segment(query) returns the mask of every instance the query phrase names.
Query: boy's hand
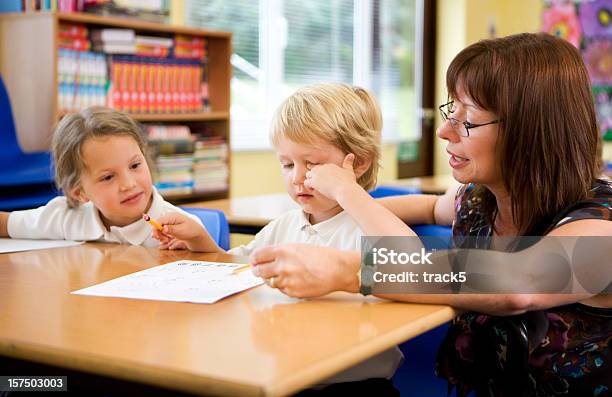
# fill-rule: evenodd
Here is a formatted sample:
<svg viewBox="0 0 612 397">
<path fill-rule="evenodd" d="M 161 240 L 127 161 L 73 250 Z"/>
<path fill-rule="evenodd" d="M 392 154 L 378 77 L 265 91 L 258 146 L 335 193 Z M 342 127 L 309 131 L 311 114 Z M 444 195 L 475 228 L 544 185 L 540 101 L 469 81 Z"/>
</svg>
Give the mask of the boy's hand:
<svg viewBox="0 0 612 397">
<path fill-rule="evenodd" d="M 303 186 L 316 190 L 328 198 L 338 201 L 341 191 L 348 187 L 353 187 L 356 183 L 356 178 L 353 166 L 355 155 L 349 152 L 344 159 L 341 167 L 335 164 L 325 164 L 313 166 L 306 174 L 306 179 Z"/>
<path fill-rule="evenodd" d="M 163 227 L 163 231 L 153 230 L 152 237 L 160 241 L 159 249 L 188 249 L 192 251 L 197 251 L 201 250 L 201 244 L 208 236 L 204 228 L 198 223 L 189 217 L 177 212 L 172 212 L 162 216 L 158 220 Z"/>
</svg>

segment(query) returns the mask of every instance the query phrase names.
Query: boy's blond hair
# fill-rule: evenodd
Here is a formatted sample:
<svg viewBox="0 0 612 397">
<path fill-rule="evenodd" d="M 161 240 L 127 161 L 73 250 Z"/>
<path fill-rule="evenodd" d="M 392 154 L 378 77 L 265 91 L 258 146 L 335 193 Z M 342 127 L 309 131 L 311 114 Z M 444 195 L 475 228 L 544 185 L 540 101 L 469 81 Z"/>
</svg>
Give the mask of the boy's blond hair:
<svg viewBox="0 0 612 397">
<path fill-rule="evenodd" d="M 297 143 L 312 143 L 318 138 L 329 142 L 345 153 L 354 153 L 356 166 L 367 160 L 371 160 L 371 165 L 357 181 L 365 190 L 375 188 L 380 158 L 380 141 L 382 125 L 382 118 L 379 106 L 373 96 L 364 89 L 345 84 L 333 83 L 325 83 L 306 86 L 299 89 L 279 106 L 272 119 L 270 137 L 272 143 L 275 147 L 282 137 Z"/>
<path fill-rule="evenodd" d="M 124 113 L 112 109 L 101 107 L 90 107 L 80 112 L 69 114 L 62 118 L 54 132 L 52 140 L 52 151 L 55 167 L 55 181 L 58 188 L 63 191 L 70 207 L 76 207 L 80 204 L 70 196 L 70 191 L 80 185 L 80 180 L 84 167 L 84 162 L 82 158 L 82 146 L 87 139 L 121 135 L 132 137 L 137 143 L 146 159 L 148 160 L 146 149 L 147 143 L 141 129 L 137 123 Z"/>
</svg>

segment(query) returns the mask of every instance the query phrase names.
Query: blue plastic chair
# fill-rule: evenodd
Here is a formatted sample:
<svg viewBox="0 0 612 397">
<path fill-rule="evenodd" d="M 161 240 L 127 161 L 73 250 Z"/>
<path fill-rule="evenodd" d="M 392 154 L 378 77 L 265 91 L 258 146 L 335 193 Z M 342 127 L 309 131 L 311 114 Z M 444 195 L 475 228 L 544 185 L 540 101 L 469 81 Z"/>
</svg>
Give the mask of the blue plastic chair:
<svg viewBox="0 0 612 397">
<path fill-rule="evenodd" d="M 52 165 L 52 159 L 49 152 L 44 152 L 24 153 L 18 143 L 15 125 L 13 117 L 11 103 L 5 85 L 0 77 L 0 143 L 0 187 L 42 184 L 51 184 L 54 180 L 54 175 Z"/>
<path fill-rule="evenodd" d="M 47 204 L 52 199 L 60 195 L 60 192 L 56 190 L 54 184 L 39 184 L 37 185 L 29 185 L 13 187 L 0 187 L 0 211 L 10 211 L 34 208 Z"/>
<path fill-rule="evenodd" d="M 449 324 L 444 324 L 398 346 L 405 356 L 405 361 L 393 377 L 394 386 L 400 391 L 401 396 L 443 396 L 447 394 L 447 382 L 435 376 L 434 369 L 437 350 L 447 331 Z M 447 226 L 422 224 L 424 225 L 409 225 L 421 239 L 427 249 L 447 249 L 451 247 L 452 232 L 451 227 Z M 409 194 L 420 194 L 419 190 L 415 188 L 406 188 L 391 186 L 380 186 L 370 192 L 371 197 L 378 198 Z"/>
<path fill-rule="evenodd" d="M 416 188 L 405 187 L 389 186 L 381 185 L 370 191 L 369 190 L 369 194 L 374 198 L 380 198 L 384 197 L 401 195 L 412 194 L 419 194 L 422 192 Z"/>
<path fill-rule="evenodd" d="M 18 143 L 12 109 L 7 91 L 0 77 L 0 204 L 0 211 L 7 211 L 37 207 L 45 204 L 60 193 L 54 187 L 54 179 L 51 156 L 49 152 L 24 153 Z"/>
<path fill-rule="evenodd" d="M 230 245 L 229 238 L 230 235 L 228 222 L 223 212 L 219 210 L 203 208 L 189 207 L 180 207 L 185 211 L 196 216 L 200 219 L 215 242 L 223 249 L 227 251 Z"/>
<path fill-rule="evenodd" d="M 398 346 L 405 356 L 405 361 L 395 374 L 393 378 L 394 385 L 400 392 L 400 396 L 447 396 L 447 382 L 435 376 L 434 371 L 437 351 L 448 329 L 448 322 Z M 447 249 L 451 247 L 452 237 L 451 227 L 436 225 L 410 225 L 421 239 L 428 250 L 433 249 Z"/>
</svg>

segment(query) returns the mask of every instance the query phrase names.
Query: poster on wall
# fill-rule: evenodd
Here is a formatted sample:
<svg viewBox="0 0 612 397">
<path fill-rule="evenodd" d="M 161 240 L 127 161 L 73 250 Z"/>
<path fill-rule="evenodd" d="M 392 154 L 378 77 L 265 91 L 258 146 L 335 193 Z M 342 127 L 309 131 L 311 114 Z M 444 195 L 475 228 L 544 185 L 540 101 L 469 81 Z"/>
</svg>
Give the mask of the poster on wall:
<svg viewBox="0 0 612 397">
<path fill-rule="evenodd" d="M 604 139 L 612 141 L 612 0 L 545 0 L 542 19 L 542 31 L 565 39 L 580 49 L 591 79 L 595 104 L 599 126 Z"/>
</svg>

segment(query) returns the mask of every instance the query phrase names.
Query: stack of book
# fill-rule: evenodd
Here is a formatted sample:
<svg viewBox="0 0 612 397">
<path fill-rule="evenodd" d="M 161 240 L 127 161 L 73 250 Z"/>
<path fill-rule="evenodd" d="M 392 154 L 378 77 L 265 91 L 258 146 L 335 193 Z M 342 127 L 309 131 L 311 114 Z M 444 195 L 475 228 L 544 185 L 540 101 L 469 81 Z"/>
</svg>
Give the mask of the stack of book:
<svg viewBox="0 0 612 397">
<path fill-rule="evenodd" d="M 107 65 L 104 55 L 91 52 L 70 50 L 66 49 L 58 49 L 58 107 L 60 112 L 64 112 L 77 111 L 94 105 L 105 106 L 107 97 L 106 88 L 108 79 L 107 76 Z"/>
<path fill-rule="evenodd" d="M 93 13 L 104 16 L 121 17 L 136 18 L 159 23 L 167 23 L 169 15 L 169 5 L 170 1 L 164 0 L 121 0 L 73 0 L 81 3 L 85 1 L 84 10 L 89 13 Z"/>
<path fill-rule="evenodd" d="M 168 57 L 170 49 L 173 44 L 173 40 L 170 38 L 159 37 L 145 36 L 137 35 L 135 39 L 136 55 L 140 56 L 151 57 L 159 57 L 164 58 Z"/>
<path fill-rule="evenodd" d="M 194 143 L 189 128 L 185 126 L 150 125 L 146 128 L 148 132 L 149 146 L 152 156 L 155 160 L 155 171 L 154 173 L 155 185 L 159 192 L 164 196 L 168 196 L 187 195 L 193 193 L 194 184 L 192 168 L 193 168 L 193 161 Z"/>
<path fill-rule="evenodd" d="M 91 46 L 88 36 L 88 30 L 85 25 L 77 24 L 60 23 L 58 29 L 58 48 L 80 51 L 86 51 L 90 50 Z"/>
<path fill-rule="evenodd" d="M 206 44 L 204 39 L 199 37 L 195 37 L 184 35 L 176 35 L 175 40 L 174 54 L 175 58 L 184 59 L 204 60 L 207 54 L 206 51 Z"/>
<path fill-rule="evenodd" d="M 109 106 L 124 111 L 134 113 L 176 113 L 197 112 L 205 110 L 202 86 L 203 82 L 203 65 L 196 61 L 120 56 L 114 55 L 111 60 L 110 69 L 112 83 L 109 92 Z"/>
<path fill-rule="evenodd" d="M 198 137 L 195 143 L 195 150 L 193 156 L 193 168 L 194 192 L 199 193 L 204 193 L 216 191 L 226 191 L 228 188 L 228 177 L 229 173 L 227 160 L 228 156 L 228 149 L 226 141 L 220 137 Z"/>
<path fill-rule="evenodd" d="M 131 29 L 112 29 L 109 28 L 105 29 L 98 29 L 92 30 L 91 38 L 92 38 L 94 50 L 110 54 L 135 54 L 136 52 L 135 31 Z"/>
</svg>

